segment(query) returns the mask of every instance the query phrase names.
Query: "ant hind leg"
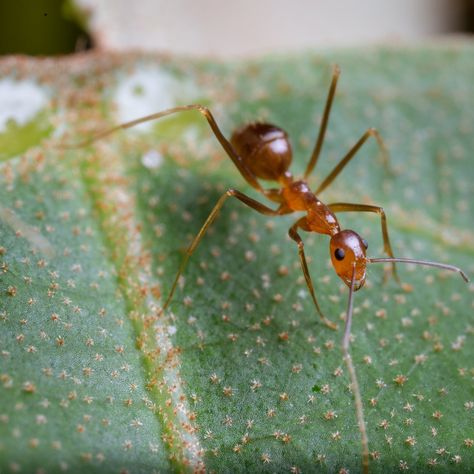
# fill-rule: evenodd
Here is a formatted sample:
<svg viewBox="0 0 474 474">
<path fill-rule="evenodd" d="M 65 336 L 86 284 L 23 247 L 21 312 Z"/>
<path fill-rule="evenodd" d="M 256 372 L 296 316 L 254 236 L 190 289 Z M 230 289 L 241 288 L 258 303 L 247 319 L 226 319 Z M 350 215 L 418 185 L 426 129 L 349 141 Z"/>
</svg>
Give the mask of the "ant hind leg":
<svg viewBox="0 0 474 474">
<path fill-rule="evenodd" d="M 174 107 L 121 124 L 101 132 L 95 136 L 73 145 L 62 144 L 58 147 L 64 149 L 71 148 L 79 148 L 87 146 L 98 140 L 109 136 L 119 130 L 127 129 L 143 123 L 155 120 L 177 113 L 188 111 L 198 111 L 205 117 L 213 133 L 242 176 L 253 188 L 262 193 L 265 193 L 257 178 L 247 167 L 240 156 L 236 152 L 229 141 L 225 137 L 221 131 L 211 112 L 207 107 L 197 104 L 186 105 Z"/>
</svg>

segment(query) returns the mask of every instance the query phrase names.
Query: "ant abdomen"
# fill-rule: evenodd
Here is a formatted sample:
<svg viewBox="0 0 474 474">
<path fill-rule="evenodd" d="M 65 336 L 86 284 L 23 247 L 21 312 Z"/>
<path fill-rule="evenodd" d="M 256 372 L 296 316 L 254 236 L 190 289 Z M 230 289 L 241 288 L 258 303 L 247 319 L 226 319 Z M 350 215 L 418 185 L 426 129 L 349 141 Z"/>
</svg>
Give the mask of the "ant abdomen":
<svg viewBox="0 0 474 474">
<path fill-rule="evenodd" d="M 287 133 L 282 129 L 269 123 L 252 123 L 243 126 L 234 132 L 231 138 L 231 143 L 237 153 L 251 172 L 260 179 L 278 181 L 283 176 L 290 166 L 292 159 L 292 150 Z"/>
</svg>

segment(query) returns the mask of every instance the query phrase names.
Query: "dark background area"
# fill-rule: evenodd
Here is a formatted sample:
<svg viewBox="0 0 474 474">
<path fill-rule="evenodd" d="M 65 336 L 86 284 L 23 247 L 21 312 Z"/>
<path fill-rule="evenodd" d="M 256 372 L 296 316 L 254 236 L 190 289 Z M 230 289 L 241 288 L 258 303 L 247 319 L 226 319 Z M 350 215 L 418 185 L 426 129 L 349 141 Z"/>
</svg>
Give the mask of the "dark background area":
<svg viewBox="0 0 474 474">
<path fill-rule="evenodd" d="M 78 52 L 92 47 L 92 41 L 86 30 L 86 20 L 74 6 L 73 2 L 69 0 L 0 0 L 0 54 L 57 55 Z"/>
<path fill-rule="evenodd" d="M 40 55 L 50 56 L 80 52 L 93 47 L 95 42 L 87 30 L 87 15 L 76 7 L 73 0 L 0 0 L 0 55 L 15 54 Z M 472 34 L 474 30 L 474 0 L 453 0 L 453 7 L 460 8 L 462 13 L 459 17 L 458 24 L 450 26 L 448 33 L 465 33 Z"/>
</svg>

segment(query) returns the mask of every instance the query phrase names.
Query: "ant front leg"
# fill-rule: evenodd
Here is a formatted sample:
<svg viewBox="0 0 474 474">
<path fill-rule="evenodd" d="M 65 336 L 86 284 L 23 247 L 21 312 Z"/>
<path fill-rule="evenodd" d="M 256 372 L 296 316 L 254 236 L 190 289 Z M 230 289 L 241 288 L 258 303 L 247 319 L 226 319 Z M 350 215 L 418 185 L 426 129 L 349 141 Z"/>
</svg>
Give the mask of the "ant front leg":
<svg viewBox="0 0 474 474">
<path fill-rule="evenodd" d="M 262 214 L 272 216 L 280 215 L 279 210 L 274 210 L 238 191 L 233 189 L 229 189 L 221 196 L 209 215 L 201 228 L 186 251 L 185 255 L 179 268 L 168 296 L 162 308 L 163 311 L 169 306 L 177 286 L 180 277 L 183 273 L 189 259 L 201 241 L 209 227 L 215 219 L 226 200 L 230 197 L 234 197 L 253 209 Z"/>
<path fill-rule="evenodd" d="M 301 228 L 304 230 L 308 230 L 305 216 L 296 222 L 289 230 L 289 236 L 298 244 L 298 250 L 301 266 L 305 279 L 306 283 L 315 307 L 322 320 L 330 329 L 337 330 L 338 326 L 334 323 L 325 317 L 318 303 L 315 293 L 314 288 L 307 263 L 304 250 L 304 243 L 297 231 L 297 228 Z"/>
<path fill-rule="evenodd" d="M 378 214 L 381 219 L 381 228 L 384 245 L 384 250 L 390 258 L 395 258 L 394 256 L 389 237 L 387 221 L 384 209 L 382 207 L 371 205 L 347 203 L 333 203 L 328 205 L 329 209 L 335 213 L 342 212 L 369 212 Z M 398 276 L 395 263 L 392 261 L 392 272 L 395 279 L 400 284 L 400 280 Z"/>
</svg>

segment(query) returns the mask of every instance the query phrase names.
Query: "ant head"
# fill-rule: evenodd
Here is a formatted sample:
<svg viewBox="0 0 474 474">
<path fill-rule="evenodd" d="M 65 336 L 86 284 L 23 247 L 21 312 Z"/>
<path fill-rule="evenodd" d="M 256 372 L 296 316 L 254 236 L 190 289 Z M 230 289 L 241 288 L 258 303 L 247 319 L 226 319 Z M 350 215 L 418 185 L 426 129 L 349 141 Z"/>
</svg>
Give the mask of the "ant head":
<svg viewBox="0 0 474 474">
<path fill-rule="evenodd" d="M 366 266 L 367 262 L 366 255 L 366 250 L 368 246 L 367 241 L 363 239 L 355 232 L 351 230 L 343 230 L 332 236 L 330 243 L 330 251 L 332 263 L 336 272 L 341 279 L 350 287 L 354 265 L 355 267 L 355 283 L 354 290 L 356 291 L 364 285 L 366 277 Z"/>
</svg>

